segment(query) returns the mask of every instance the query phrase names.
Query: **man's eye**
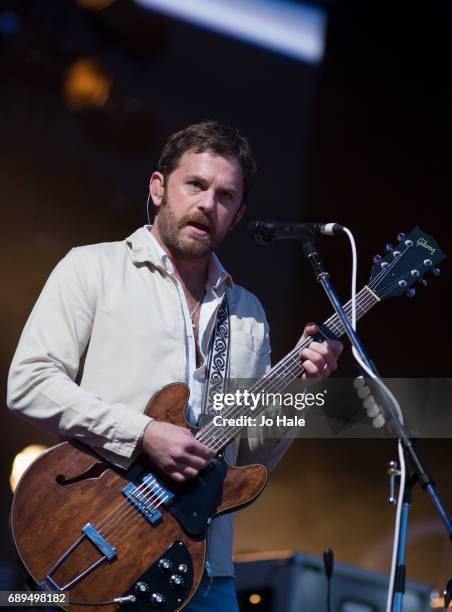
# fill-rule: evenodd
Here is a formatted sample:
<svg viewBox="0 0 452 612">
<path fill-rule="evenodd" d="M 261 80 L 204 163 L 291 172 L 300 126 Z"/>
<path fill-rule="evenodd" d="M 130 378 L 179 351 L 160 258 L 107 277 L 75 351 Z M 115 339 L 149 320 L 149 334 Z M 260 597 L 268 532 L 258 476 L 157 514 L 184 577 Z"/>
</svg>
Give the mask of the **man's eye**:
<svg viewBox="0 0 452 612">
<path fill-rule="evenodd" d="M 188 184 L 196 188 L 200 188 L 201 186 L 200 182 L 195 180 L 192 180 L 188 181 Z"/>
</svg>

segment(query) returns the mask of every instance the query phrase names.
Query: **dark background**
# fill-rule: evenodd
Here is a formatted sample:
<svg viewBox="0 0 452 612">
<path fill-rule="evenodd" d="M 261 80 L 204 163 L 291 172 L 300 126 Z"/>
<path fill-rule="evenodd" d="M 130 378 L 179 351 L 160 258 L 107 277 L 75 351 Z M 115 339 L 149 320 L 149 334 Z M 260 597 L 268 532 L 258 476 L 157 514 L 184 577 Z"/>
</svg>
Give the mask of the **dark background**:
<svg viewBox="0 0 452 612">
<path fill-rule="evenodd" d="M 264 218 L 341 222 L 352 229 L 358 242 L 360 286 L 368 280 L 373 254 L 383 253 L 386 242 L 396 243 L 396 234 L 418 225 L 437 240 L 446 254 L 449 250 L 451 139 L 451 11 L 445 2 L 336 2 L 316 4 L 328 13 L 326 54 L 322 65 L 308 65 L 135 7 L 131 2 L 119 0 L 99 13 L 84 10 L 71 0 L 0 2 L 2 15 L 11 10 L 17 17 L 16 30 L 0 37 L 2 83 L 0 100 L 1 268 L 1 389 L 5 398 L 7 371 L 22 327 L 52 267 L 74 245 L 123 239 L 144 222 L 148 180 L 168 135 L 190 123 L 208 117 L 234 123 L 252 142 L 259 168 L 256 186 L 250 197 L 247 219 Z M 290 548 L 318 555 L 329 545 L 339 560 L 384 572 L 388 571 L 394 512 L 387 502 L 386 462 L 396 456 L 393 440 L 297 440 L 276 471 L 261 500 L 237 516 L 236 552 Z M 414 300 L 400 299 L 380 303 L 360 325 L 361 335 L 381 372 L 388 377 L 450 377 L 450 262 L 445 262 L 440 276 L 418 291 Z M 274 360 L 290 349 L 307 320 L 322 321 L 331 309 L 295 243 L 280 243 L 262 248 L 249 241 L 242 223 L 220 253 L 235 281 L 254 291 L 263 302 L 271 325 Z M 452 577 L 451 548 L 427 497 L 417 490 L 409 524 L 408 576 L 441 587 Z M 30 442 L 53 443 L 55 439 L 11 416 L 5 406 L 1 416 L 0 561 L 13 559 L 7 526 L 11 496 L 7 483 L 13 456 Z M 106 104 L 98 109 L 70 112 L 61 93 L 67 69 L 79 57 L 93 57 L 112 78 L 112 91 Z M 445 439 L 420 440 L 419 447 L 450 509 L 451 432 L 444 432 Z M 351 260 L 346 238 L 321 242 L 322 255 L 342 298 L 348 299 Z M 341 376 L 353 376 L 355 372 L 348 347 L 341 363 Z"/>
</svg>

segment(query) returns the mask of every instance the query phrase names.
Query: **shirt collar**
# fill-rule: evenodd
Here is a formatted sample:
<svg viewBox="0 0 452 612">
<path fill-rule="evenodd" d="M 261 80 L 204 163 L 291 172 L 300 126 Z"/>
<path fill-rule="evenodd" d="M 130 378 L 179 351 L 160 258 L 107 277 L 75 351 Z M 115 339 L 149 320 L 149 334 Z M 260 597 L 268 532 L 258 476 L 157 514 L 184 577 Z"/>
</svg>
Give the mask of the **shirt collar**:
<svg viewBox="0 0 452 612">
<path fill-rule="evenodd" d="M 170 258 L 165 252 L 159 243 L 150 232 L 152 225 L 145 225 L 137 230 L 126 239 L 127 244 L 131 247 L 131 256 L 134 263 L 141 263 L 146 261 L 168 273 L 173 273 L 173 265 Z M 233 287 L 233 283 L 231 275 L 227 272 L 219 260 L 216 254 L 212 253 L 210 260 L 208 275 L 207 285 L 216 291 L 225 280 L 228 286 Z"/>
</svg>

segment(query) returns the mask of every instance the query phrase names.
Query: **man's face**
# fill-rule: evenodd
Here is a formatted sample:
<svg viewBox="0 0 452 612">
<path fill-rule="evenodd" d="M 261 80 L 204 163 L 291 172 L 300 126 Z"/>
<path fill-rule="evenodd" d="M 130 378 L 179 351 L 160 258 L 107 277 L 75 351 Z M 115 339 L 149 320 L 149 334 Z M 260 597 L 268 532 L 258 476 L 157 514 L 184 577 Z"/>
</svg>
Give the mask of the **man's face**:
<svg viewBox="0 0 452 612">
<path fill-rule="evenodd" d="M 154 224 L 162 240 L 172 255 L 181 259 L 190 260 L 202 258 L 217 248 L 233 224 L 243 215 L 245 208 L 241 203 L 243 195 L 243 175 L 240 163 L 237 159 L 223 157 L 210 151 L 199 153 L 188 151 L 183 154 L 176 169 L 172 172 L 164 186 L 163 196 L 160 203 L 154 202 L 160 208 Z"/>
</svg>

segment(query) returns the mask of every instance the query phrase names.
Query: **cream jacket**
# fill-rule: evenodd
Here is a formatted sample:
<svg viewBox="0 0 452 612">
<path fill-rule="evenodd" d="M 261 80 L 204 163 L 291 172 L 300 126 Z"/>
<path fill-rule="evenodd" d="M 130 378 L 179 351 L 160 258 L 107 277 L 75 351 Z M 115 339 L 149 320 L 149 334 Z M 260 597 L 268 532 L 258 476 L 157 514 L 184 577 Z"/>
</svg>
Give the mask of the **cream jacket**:
<svg viewBox="0 0 452 612">
<path fill-rule="evenodd" d="M 26 324 L 10 369 L 7 401 L 9 408 L 29 421 L 65 438 L 77 438 L 120 467 L 127 468 L 135 457 L 141 436 L 150 419 L 143 413 L 150 398 L 158 389 L 171 382 L 185 382 L 184 321 L 176 286 L 147 238 L 145 228 L 140 228 L 124 241 L 73 248 L 53 270 Z M 230 378 L 258 378 L 268 369 L 270 362 L 268 326 L 262 306 L 255 296 L 232 282 L 229 276 L 226 288 L 230 312 Z M 212 576 L 232 576 L 232 514 L 213 520 L 208 536 L 207 570 Z M 261 462 L 273 467 L 291 442 L 251 437 L 236 441 L 228 447 L 228 458 L 234 462 L 238 456 L 240 463 Z M 212 334 L 216 311 L 208 328 Z"/>
</svg>

